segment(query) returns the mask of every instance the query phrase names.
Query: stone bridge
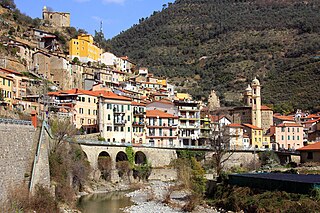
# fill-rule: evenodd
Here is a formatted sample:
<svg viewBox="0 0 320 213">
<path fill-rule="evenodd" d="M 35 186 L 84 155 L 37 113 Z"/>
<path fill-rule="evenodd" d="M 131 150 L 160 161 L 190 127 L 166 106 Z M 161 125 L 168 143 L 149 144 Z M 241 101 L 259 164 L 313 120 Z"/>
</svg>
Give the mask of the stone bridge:
<svg viewBox="0 0 320 213">
<path fill-rule="evenodd" d="M 101 157 L 105 157 L 109 156 L 114 164 L 119 161 L 128 160 L 125 150 L 127 146 L 109 145 L 101 145 L 81 144 L 82 149 L 86 155 L 93 169 L 98 169 L 98 160 L 99 156 Z M 163 167 L 169 165 L 172 160 L 177 158 L 177 154 L 175 149 L 162 148 L 142 147 L 133 147 L 133 151 L 135 152 L 135 163 L 138 164 L 143 163 L 144 159 L 147 159 L 151 163 L 152 167 Z"/>
</svg>

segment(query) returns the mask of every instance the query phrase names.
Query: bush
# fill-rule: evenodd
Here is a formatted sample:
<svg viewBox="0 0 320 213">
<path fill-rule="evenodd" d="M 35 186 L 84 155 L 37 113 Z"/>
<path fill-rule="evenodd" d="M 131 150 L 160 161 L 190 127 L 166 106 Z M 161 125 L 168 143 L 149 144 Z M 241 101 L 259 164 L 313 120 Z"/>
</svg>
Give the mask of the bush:
<svg viewBox="0 0 320 213">
<path fill-rule="evenodd" d="M 9 191 L 8 201 L 4 207 L 4 208 L 7 212 L 48 212 L 49 208 L 51 212 L 59 212 L 58 207 L 58 205 L 54 198 L 51 194 L 49 189 L 40 185 L 37 185 L 35 189 L 35 194 L 32 196 L 29 192 L 28 188 L 24 185 L 19 185 Z"/>
<path fill-rule="evenodd" d="M 118 161 L 120 162 L 116 162 L 116 169 L 117 167 L 119 177 L 122 177 L 120 178 L 124 177 L 125 174 L 128 178 L 129 178 L 131 170 L 131 166 L 129 162 L 127 161 Z"/>
</svg>

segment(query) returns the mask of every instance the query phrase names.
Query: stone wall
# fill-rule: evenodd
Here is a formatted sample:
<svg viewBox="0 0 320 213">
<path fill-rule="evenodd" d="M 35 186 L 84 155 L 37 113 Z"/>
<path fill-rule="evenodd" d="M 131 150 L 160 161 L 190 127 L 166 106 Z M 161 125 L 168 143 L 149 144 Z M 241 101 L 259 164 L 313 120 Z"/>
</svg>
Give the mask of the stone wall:
<svg viewBox="0 0 320 213">
<path fill-rule="evenodd" d="M 9 189 L 23 183 L 28 185 L 31 173 L 32 164 L 37 140 L 37 133 L 33 126 L 25 126 L 10 124 L 0 124 L 0 203 L 5 200 L 7 196 L 7 192 Z"/>
</svg>

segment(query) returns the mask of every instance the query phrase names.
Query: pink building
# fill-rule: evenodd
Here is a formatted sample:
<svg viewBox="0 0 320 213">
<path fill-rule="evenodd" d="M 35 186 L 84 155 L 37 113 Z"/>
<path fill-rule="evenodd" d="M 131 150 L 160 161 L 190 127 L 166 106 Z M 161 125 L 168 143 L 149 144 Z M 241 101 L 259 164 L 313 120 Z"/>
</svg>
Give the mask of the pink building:
<svg viewBox="0 0 320 213">
<path fill-rule="evenodd" d="M 292 123 L 287 122 L 287 123 L 278 124 L 275 128 L 274 137 L 275 135 L 275 141 L 279 146 L 280 149 L 292 149 L 294 150 L 303 147 L 303 126 L 297 123 Z"/>
</svg>

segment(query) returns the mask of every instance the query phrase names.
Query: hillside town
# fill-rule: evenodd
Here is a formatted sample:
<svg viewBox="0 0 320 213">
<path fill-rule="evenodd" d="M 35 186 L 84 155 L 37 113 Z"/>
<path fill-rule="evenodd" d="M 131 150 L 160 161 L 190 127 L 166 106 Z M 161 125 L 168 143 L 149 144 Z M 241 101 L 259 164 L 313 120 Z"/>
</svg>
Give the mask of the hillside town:
<svg viewBox="0 0 320 213">
<path fill-rule="evenodd" d="M 174 85 L 170 84 L 170 79 L 156 77 L 145 67 L 139 67 L 126 56 L 117 56 L 110 52 L 105 52 L 97 46 L 91 35 L 83 34 L 69 41 L 69 53 L 65 54 L 61 51 L 55 35 L 38 29 L 31 29 L 29 33 L 33 44 L 9 38 L 2 41 L 3 45 L 17 48 L 17 54 L 26 64 L 27 70 L 13 70 L 8 68 L 12 62 L 5 60 L 0 69 L 0 88 L 2 96 L 1 105 L 3 109 L 37 113 L 40 118 L 68 117 L 79 131 L 79 134 L 98 134 L 97 138 L 106 143 L 122 143 L 136 145 L 162 147 L 206 147 L 210 145 L 210 138 L 214 137 L 222 126 L 226 127 L 223 133 L 230 138 L 229 149 L 242 150 L 282 150 L 293 151 L 313 142 L 319 141 L 320 135 L 320 114 L 311 114 L 297 110 L 296 114 L 280 115 L 262 103 L 260 81 L 255 77 L 243 92 L 243 106 L 235 107 L 220 107 L 218 98 L 214 107 L 208 107 L 206 103 L 192 99 L 189 94 L 177 92 Z M 57 12 L 49 12 L 44 6 L 43 11 L 43 19 L 51 22 L 54 26 L 65 27 L 70 25 L 70 14 Z"/>
<path fill-rule="evenodd" d="M 272 54 L 264 50 L 269 44 L 260 44 L 260 39 L 268 40 L 273 34 L 253 32 L 248 38 L 241 38 L 245 44 L 237 44 L 235 37 L 226 38 L 221 17 L 219 25 L 215 30 L 205 23 L 199 28 L 215 31 L 199 35 L 199 46 L 206 41 L 217 49 L 196 53 L 193 47 L 182 48 L 174 46 L 180 53 L 169 50 L 165 57 L 155 58 L 164 67 L 139 59 L 150 57 L 145 50 L 130 52 L 130 45 L 137 46 L 135 42 L 117 42 L 117 37 L 106 41 L 100 21 L 100 31 L 96 31 L 94 36 L 84 30 L 71 26 L 72 13 L 54 11 L 51 7 L 41 6 L 42 18 L 32 18 L 19 11 L 13 0 L 0 1 L 0 23 L 4 28 L 0 39 L 0 212 L 111 212 L 155 213 L 162 212 L 199 212 L 203 213 L 236 212 L 320 212 L 320 106 L 304 107 L 318 101 L 297 105 L 287 101 L 279 103 L 267 96 L 277 95 L 266 74 L 268 69 L 275 76 L 279 70 L 273 70 L 270 60 L 285 55 L 283 50 L 273 50 Z M 228 14 L 239 6 L 247 9 L 252 5 L 256 11 L 271 9 L 268 15 L 280 11 L 276 2 L 261 3 L 241 1 L 219 3 L 201 0 L 184 0 L 162 5 L 162 11 L 155 12 L 150 17 L 138 20 L 143 32 L 154 29 L 159 23 L 174 27 L 166 21 L 173 11 L 178 17 L 190 10 L 187 17 L 204 12 L 210 14 L 221 6 Z M 184 63 L 193 63 L 197 70 L 180 75 L 185 67 L 179 64 L 177 58 L 191 53 L 195 55 L 193 59 L 184 58 Z M 177 34 L 178 42 L 185 36 L 197 40 L 195 32 L 178 24 L 183 36 Z M 288 66 L 294 63 L 302 64 L 296 52 L 285 56 L 293 60 L 282 64 Z M 171 34 L 165 30 L 160 36 L 166 38 L 170 47 L 176 40 L 165 37 Z M 229 39 L 235 39 L 235 47 L 224 48 Z M 319 63 L 314 57 L 309 70 L 320 70 L 312 63 Z M 81 5 L 90 4 L 97 7 L 92 1 L 76 1 Z M 230 68 L 239 73 L 232 75 L 225 70 Z M 116 45 L 125 46 L 125 51 L 117 49 Z M 297 3 L 285 2 L 286 6 L 292 4 L 295 9 Z M 251 57 L 245 57 L 241 51 L 250 53 Z M 239 59 L 227 58 L 234 53 Z M 150 29 L 145 25 L 148 21 L 152 22 Z M 196 7 L 202 8 L 200 12 L 194 13 Z M 62 7 L 70 9 L 65 1 Z M 170 63 L 168 57 L 177 57 Z M 263 48 L 263 53 L 253 53 Z M 248 42 L 253 38 L 257 44 Z M 308 69 L 299 65 L 297 69 Z M 98 2 L 105 7 L 108 3 Z M 257 64 L 264 60 L 266 65 Z M 285 79 L 289 85 L 292 79 Z M 154 17 L 158 22 L 152 23 Z M 233 48 L 242 50 L 234 52 Z"/>
</svg>

